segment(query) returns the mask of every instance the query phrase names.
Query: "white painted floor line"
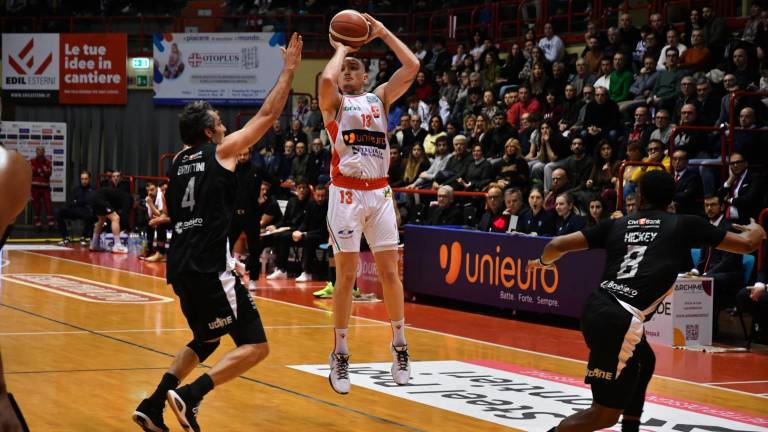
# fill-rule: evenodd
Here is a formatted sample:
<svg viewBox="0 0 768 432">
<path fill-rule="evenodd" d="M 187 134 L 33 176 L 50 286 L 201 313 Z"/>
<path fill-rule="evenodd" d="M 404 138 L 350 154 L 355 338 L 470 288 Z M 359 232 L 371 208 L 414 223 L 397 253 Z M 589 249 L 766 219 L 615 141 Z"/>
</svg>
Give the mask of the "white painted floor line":
<svg viewBox="0 0 768 432">
<path fill-rule="evenodd" d="M 768 383 L 768 380 L 754 380 L 750 381 L 738 381 L 722 382 L 718 382 L 704 383 L 707 385 L 715 385 L 715 386 L 719 385 L 740 384 L 745 384 L 764 383 Z"/>
<path fill-rule="evenodd" d="M 476 343 L 539 356 L 558 359 L 574 363 L 585 365 L 587 361 L 574 359 L 557 355 L 528 350 L 475 339 L 432 330 L 409 326 L 410 329 Z M 722 391 L 755 397 L 766 397 L 766 395 L 756 394 L 728 388 L 676 378 L 660 375 L 655 375 L 655 378 L 668 380 L 676 382 L 715 389 Z M 118 271 L 151 278 L 165 280 L 165 278 L 138 273 L 131 271 L 113 268 L 39 253 L 28 251 L 20 251 L 18 252 L 38 255 L 49 258 L 68 261 L 83 265 L 88 265 L 108 269 L 114 271 Z M 264 297 L 256 296 L 258 299 L 314 311 L 330 315 L 329 311 L 324 310 L 312 307 Z M 356 319 L 389 325 L 389 322 L 362 317 L 352 316 Z"/>
<path fill-rule="evenodd" d="M 191 331 L 187 328 L 161 328 L 157 329 L 135 329 L 113 330 L 74 331 L 53 331 L 31 332 L 0 332 L 0 336 L 36 336 L 55 335 L 78 334 L 101 333 L 107 334 L 122 333 L 158 333 L 162 332 Z M 291 329 L 314 328 L 333 328 L 333 325 L 279 325 L 277 326 L 265 326 L 264 329 Z M 351 325 L 348 327 L 386 327 L 390 325 L 383 323 L 377 323 L 375 324 L 363 324 Z"/>
</svg>

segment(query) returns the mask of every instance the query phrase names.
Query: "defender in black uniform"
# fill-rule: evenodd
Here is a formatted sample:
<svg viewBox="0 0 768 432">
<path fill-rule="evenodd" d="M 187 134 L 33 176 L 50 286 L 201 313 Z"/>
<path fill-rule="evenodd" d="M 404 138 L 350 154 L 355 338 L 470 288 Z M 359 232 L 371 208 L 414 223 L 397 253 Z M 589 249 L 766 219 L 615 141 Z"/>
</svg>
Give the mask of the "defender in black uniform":
<svg viewBox="0 0 768 432">
<path fill-rule="evenodd" d="M 640 210 L 616 220 L 608 219 L 582 231 L 555 238 L 546 245 L 540 259 L 529 261 L 529 267 L 549 267 L 567 252 L 597 248 L 606 249 L 606 263 L 600 287 L 587 298 L 581 320 L 581 329 L 590 352 L 585 382 L 592 385 L 593 406 L 564 419 L 553 431 L 592 431 L 613 426 L 623 413 L 622 431 L 638 431 L 647 386 L 653 374 L 655 357 L 644 336 L 643 322 L 650 318 L 658 305 L 671 291 L 681 265 L 694 247 L 709 246 L 738 253 L 753 252 L 765 236 L 765 230 L 753 221 L 747 226 L 733 226 L 742 232 L 737 234 L 719 229 L 700 216 L 676 215 L 664 211 L 673 198 L 675 184 L 670 174 L 654 170 L 643 177 L 637 194 Z"/>
<path fill-rule="evenodd" d="M 179 297 L 182 309 L 195 338 L 182 349 L 152 395 L 142 401 L 133 414 L 133 420 L 145 431 L 167 431 L 162 414 L 166 398 L 184 430 L 201 431 L 196 419 L 200 401 L 213 388 L 239 376 L 266 357 L 268 350 L 265 333 L 255 304 L 235 273 L 234 262 L 229 252 L 227 237 L 234 206 L 236 155 L 258 141 L 277 119 L 282 111 L 289 93 L 294 73 L 301 60 L 302 38 L 293 33 L 287 48 L 281 48 L 285 64 L 276 84 L 259 111 L 242 129 L 228 136 L 218 114 L 207 102 L 197 101 L 186 106 L 180 116 L 180 133 L 187 147 L 175 157 L 170 175 L 167 204 L 174 232 L 168 253 L 167 279 Z M 207 372 L 190 384 L 175 388 L 189 373 L 215 351 L 222 336 L 229 334 L 237 347 L 228 353 Z"/>
<path fill-rule="evenodd" d="M 91 242 L 90 251 L 99 251 L 103 250 L 99 244 L 99 240 L 103 225 L 108 219 L 110 222 L 110 227 L 114 237 L 114 245 L 112 249 L 112 253 L 128 253 L 127 249 L 120 241 L 121 216 L 125 217 L 132 204 L 132 199 L 131 195 L 120 188 L 112 187 L 101 187 L 92 192 L 88 198 L 94 212 L 98 219 L 95 225 Z"/>
</svg>

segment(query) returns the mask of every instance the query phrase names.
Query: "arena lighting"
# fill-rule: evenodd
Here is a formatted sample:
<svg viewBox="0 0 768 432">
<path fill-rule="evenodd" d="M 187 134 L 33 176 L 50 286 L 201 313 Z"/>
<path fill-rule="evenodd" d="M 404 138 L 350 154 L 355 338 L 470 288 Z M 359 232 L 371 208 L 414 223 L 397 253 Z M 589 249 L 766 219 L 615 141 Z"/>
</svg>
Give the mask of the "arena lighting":
<svg viewBox="0 0 768 432">
<path fill-rule="evenodd" d="M 133 69 L 149 69 L 150 67 L 150 59 L 145 57 L 135 57 L 131 59 L 131 62 Z"/>
</svg>

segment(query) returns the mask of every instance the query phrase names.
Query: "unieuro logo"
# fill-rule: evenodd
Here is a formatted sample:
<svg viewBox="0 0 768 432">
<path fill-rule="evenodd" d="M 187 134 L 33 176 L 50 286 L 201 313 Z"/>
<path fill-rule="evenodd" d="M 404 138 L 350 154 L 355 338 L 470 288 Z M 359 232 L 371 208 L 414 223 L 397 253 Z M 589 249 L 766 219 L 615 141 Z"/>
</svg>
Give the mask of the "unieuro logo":
<svg viewBox="0 0 768 432">
<path fill-rule="evenodd" d="M 15 55 L 9 55 L 8 63 L 19 75 L 42 75 L 51 63 L 53 59 L 53 53 L 49 53 L 47 57 L 35 68 L 35 60 L 31 52 L 34 47 L 34 38 L 31 38 L 27 44 Z"/>
<path fill-rule="evenodd" d="M 541 288 L 547 293 L 552 294 L 557 290 L 559 279 L 559 273 L 556 265 L 549 269 L 528 269 L 527 261 L 520 258 L 513 258 L 502 253 L 501 246 L 496 246 L 495 253 L 477 253 L 463 252 L 461 244 L 457 241 L 453 241 L 450 246 L 444 244 L 439 247 L 439 262 L 441 269 L 446 270 L 444 281 L 448 285 L 454 284 L 462 274 L 469 283 L 477 283 L 510 288 L 516 286 L 522 290 L 530 289 L 535 291 Z"/>
</svg>

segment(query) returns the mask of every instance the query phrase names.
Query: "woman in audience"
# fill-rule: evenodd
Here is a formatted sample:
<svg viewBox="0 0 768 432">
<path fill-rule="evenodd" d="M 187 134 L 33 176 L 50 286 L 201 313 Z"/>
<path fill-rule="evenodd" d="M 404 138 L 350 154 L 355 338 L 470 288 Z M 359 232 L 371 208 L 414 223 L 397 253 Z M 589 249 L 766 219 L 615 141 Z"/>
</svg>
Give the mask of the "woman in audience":
<svg viewBox="0 0 768 432">
<path fill-rule="evenodd" d="M 487 118 L 492 119 L 496 113 L 501 112 L 501 110 L 496 103 L 495 99 L 494 94 L 491 90 L 486 90 L 483 94 L 483 104 L 481 110 L 481 114 Z"/>
<path fill-rule="evenodd" d="M 501 66 L 498 61 L 495 51 L 485 52 L 482 66 L 481 67 L 481 71 L 483 83 L 483 89 L 487 91 L 492 91 L 497 81 L 501 76 Z"/>
<path fill-rule="evenodd" d="M 559 99 L 559 97 L 554 89 L 550 88 L 545 91 L 544 103 L 542 105 L 542 111 L 544 120 L 552 123 L 553 124 L 558 124 L 561 118 L 563 111 L 563 106 Z"/>
<path fill-rule="evenodd" d="M 555 228 L 554 236 L 559 236 L 572 233 L 580 230 L 584 228 L 586 224 L 585 218 L 574 213 L 574 202 L 573 195 L 567 191 L 557 196 L 556 200 L 555 209 L 557 215 L 554 222 Z"/>
<path fill-rule="evenodd" d="M 528 197 L 529 208 L 524 211 L 518 224 L 520 232 L 532 235 L 551 236 L 554 232 L 554 218 L 552 213 L 543 209 L 544 201 L 544 194 L 540 187 L 534 186 L 531 190 Z"/>
<path fill-rule="evenodd" d="M 474 133 L 476 117 L 472 114 L 469 114 L 463 117 L 463 125 L 464 129 L 461 132 L 461 134 L 470 137 Z"/>
<path fill-rule="evenodd" d="M 411 89 L 412 93 L 416 95 L 421 101 L 425 101 L 429 99 L 432 95 L 434 91 L 434 88 L 427 76 L 424 70 L 418 72 L 415 80 L 413 85 Z"/>
<path fill-rule="evenodd" d="M 498 185 L 504 189 L 515 187 L 524 191 L 529 187 L 529 171 L 528 164 L 522 156 L 522 149 L 519 140 L 511 138 L 505 143 L 503 157 L 495 164 L 495 180 Z"/>
<path fill-rule="evenodd" d="M 406 159 L 403 174 L 403 180 L 404 184 L 409 185 L 413 184 L 418 179 L 420 174 L 428 169 L 431 164 L 425 154 L 424 148 L 416 142 L 411 149 L 410 153 Z"/>
<path fill-rule="evenodd" d="M 665 151 L 663 143 L 659 140 L 652 139 L 648 144 L 647 150 L 648 156 L 642 160 L 645 162 L 661 163 L 668 172 L 669 169 L 670 162 L 668 156 L 665 155 Z M 624 196 L 635 192 L 636 186 L 640 181 L 645 173 L 650 171 L 663 169 L 656 166 L 642 166 L 633 172 L 630 183 L 624 185 Z"/>
<path fill-rule="evenodd" d="M 456 47 L 456 54 L 453 55 L 451 59 L 451 68 L 454 70 L 458 70 L 462 65 L 464 60 L 467 56 L 466 47 L 463 43 L 459 43 Z"/>
<path fill-rule="evenodd" d="M 525 85 L 529 88 L 531 96 L 542 102 L 544 101 L 545 91 L 547 87 L 548 79 L 545 73 L 544 66 L 542 62 L 532 64 L 531 73 Z"/>
<path fill-rule="evenodd" d="M 611 213 L 606 211 L 602 200 L 597 197 L 593 197 L 588 204 L 588 211 L 587 222 L 586 224 L 588 227 L 596 225 L 602 220 L 606 218 Z"/>
<path fill-rule="evenodd" d="M 616 198 L 616 189 L 618 185 L 618 171 L 620 163 L 617 159 L 613 148 L 607 139 L 603 139 L 598 143 L 594 157 L 594 164 L 589 178 L 586 183 L 587 190 L 592 193 L 601 198 L 603 202 L 607 203 L 607 213 L 611 213 L 614 209 Z"/>
<path fill-rule="evenodd" d="M 446 132 L 443 126 L 442 118 L 438 115 L 433 115 L 429 121 L 429 129 L 427 134 L 424 139 L 423 144 L 423 152 L 430 156 L 434 155 L 436 147 L 435 148 L 435 143 L 438 138 L 442 136 L 446 136 Z"/>
<path fill-rule="evenodd" d="M 540 141 L 539 164 L 536 164 L 531 170 L 531 176 L 543 180 L 545 192 L 551 190 L 551 174 L 556 168 L 564 166 L 566 159 L 571 153 L 569 141 L 561 135 L 558 129 L 554 127 L 552 122 L 544 121 L 539 128 L 540 132 Z"/>
<path fill-rule="evenodd" d="M 480 114 L 475 117 L 475 125 L 474 129 L 470 135 L 468 135 L 469 140 L 468 145 L 471 149 L 475 145 L 480 145 L 486 150 L 489 146 L 490 135 L 487 133 L 488 127 L 488 119 L 484 115 Z"/>
<path fill-rule="evenodd" d="M 493 178 L 493 170 L 489 161 L 484 156 L 484 151 L 481 145 L 477 144 L 472 147 L 472 156 L 473 160 L 468 167 L 464 178 L 460 178 L 456 181 L 467 191 L 483 191 Z"/>
</svg>

